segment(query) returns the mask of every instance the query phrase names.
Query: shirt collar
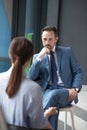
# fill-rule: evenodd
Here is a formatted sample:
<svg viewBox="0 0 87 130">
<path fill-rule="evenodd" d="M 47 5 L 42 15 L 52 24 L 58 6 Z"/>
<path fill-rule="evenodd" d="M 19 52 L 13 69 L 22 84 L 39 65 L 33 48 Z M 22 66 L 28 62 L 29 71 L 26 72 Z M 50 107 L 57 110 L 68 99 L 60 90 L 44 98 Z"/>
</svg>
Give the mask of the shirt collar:
<svg viewBox="0 0 87 130">
<path fill-rule="evenodd" d="M 54 53 L 55 51 L 56 46 L 54 46 L 52 50 Z"/>
<path fill-rule="evenodd" d="M 55 54 L 56 44 L 51 51 L 53 51 Z M 50 54 L 47 55 L 50 56 Z"/>
</svg>

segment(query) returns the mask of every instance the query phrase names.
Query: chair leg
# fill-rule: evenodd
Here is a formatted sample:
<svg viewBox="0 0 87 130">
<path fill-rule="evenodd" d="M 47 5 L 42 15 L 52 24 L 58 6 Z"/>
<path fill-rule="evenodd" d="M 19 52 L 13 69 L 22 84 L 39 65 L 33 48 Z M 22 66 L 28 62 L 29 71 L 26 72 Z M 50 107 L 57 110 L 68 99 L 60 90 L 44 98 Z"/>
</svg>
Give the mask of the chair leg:
<svg viewBox="0 0 87 130">
<path fill-rule="evenodd" d="M 75 130 L 74 118 L 73 108 L 70 113 L 71 113 L 71 117 L 72 125 L 72 130 Z"/>
<path fill-rule="evenodd" d="M 69 108 L 62 109 L 59 111 L 64 111 L 65 113 L 65 117 L 64 126 L 64 130 L 67 130 L 67 115 L 69 111 L 71 116 L 72 129 L 73 130 L 75 130 L 74 118 L 74 114 L 73 107 L 69 107 Z"/>
<path fill-rule="evenodd" d="M 67 111 L 65 111 L 65 119 L 64 126 L 64 130 L 67 130 Z"/>
</svg>

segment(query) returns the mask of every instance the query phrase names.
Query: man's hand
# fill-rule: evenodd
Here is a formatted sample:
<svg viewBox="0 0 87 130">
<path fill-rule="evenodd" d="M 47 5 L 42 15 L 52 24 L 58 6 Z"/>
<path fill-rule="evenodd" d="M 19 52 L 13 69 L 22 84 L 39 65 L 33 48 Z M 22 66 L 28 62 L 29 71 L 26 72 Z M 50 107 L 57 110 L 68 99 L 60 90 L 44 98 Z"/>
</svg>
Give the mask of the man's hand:
<svg viewBox="0 0 87 130">
<path fill-rule="evenodd" d="M 69 93 L 68 101 L 73 101 L 75 99 L 77 92 L 77 90 L 76 92 L 74 88 L 71 89 L 68 89 Z"/>
<path fill-rule="evenodd" d="M 50 53 L 50 49 L 46 47 L 44 47 L 40 52 L 37 58 L 37 59 L 41 60 L 45 55 Z"/>
</svg>

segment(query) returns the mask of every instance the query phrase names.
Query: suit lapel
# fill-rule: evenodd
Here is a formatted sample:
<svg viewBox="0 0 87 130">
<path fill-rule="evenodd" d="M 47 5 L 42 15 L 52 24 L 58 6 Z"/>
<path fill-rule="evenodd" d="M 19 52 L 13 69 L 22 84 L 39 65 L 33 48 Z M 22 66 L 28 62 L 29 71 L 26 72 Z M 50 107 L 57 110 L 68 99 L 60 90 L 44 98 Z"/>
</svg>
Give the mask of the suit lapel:
<svg viewBox="0 0 87 130">
<path fill-rule="evenodd" d="M 49 60 L 48 55 L 45 55 L 44 59 L 44 63 L 45 65 L 48 69 L 49 71 L 50 69 L 50 64 Z"/>
<path fill-rule="evenodd" d="M 57 60 L 59 71 L 60 71 L 61 60 L 62 58 L 62 53 L 59 47 L 57 46 L 56 48 L 56 52 Z"/>
</svg>

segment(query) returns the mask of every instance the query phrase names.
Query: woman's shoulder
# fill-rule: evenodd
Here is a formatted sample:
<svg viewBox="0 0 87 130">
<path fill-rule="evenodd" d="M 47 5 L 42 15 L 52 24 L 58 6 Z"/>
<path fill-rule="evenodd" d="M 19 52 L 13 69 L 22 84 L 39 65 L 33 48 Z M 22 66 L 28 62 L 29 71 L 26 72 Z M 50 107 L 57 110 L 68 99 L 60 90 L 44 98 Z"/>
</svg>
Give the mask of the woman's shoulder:
<svg viewBox="0 0 87 130">
<path fill-rule="evenodd" d="M 10 75 L 12 68 L 9 68 L 8 70 L 0 73 L 0 78 L 3 79 L 6 77 L 8 77 Z"/>
<path fill-rule="evenodd" d="M 26 91 L 32 92 L 37 91 L 35 92 L 40 92 L 41 91 L 41 87 L 38 85 L 40 84 L 38 84 L 34 81 L 28 78 L 27 78 L 25 79 L 24 79 L 21 85 L 25 90 L 26 87 Z"/>
<path fill-rule="evenodd" d="M 9 71 L 5 71 L 5 72 L 0 73 L 0 86 L 2 82 L 4 84 L 8 81 L 10 74 L 10 72 Z"/>
</svg>

